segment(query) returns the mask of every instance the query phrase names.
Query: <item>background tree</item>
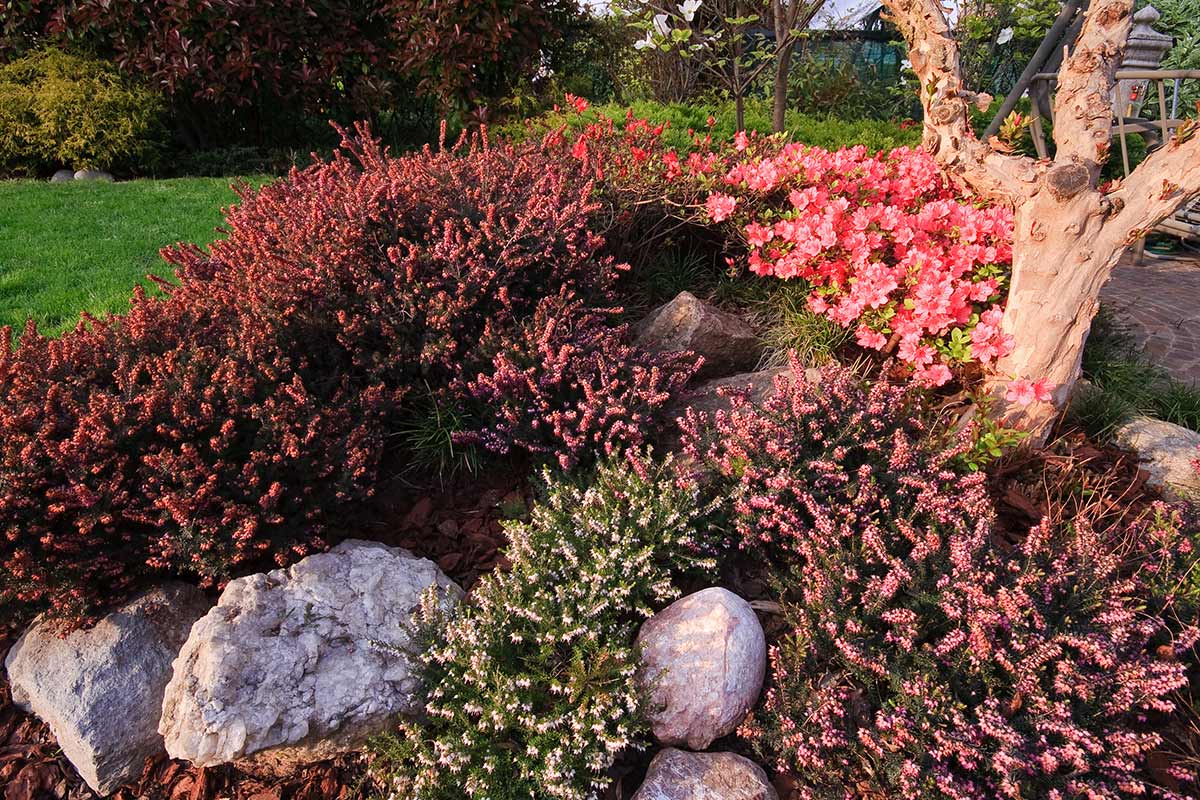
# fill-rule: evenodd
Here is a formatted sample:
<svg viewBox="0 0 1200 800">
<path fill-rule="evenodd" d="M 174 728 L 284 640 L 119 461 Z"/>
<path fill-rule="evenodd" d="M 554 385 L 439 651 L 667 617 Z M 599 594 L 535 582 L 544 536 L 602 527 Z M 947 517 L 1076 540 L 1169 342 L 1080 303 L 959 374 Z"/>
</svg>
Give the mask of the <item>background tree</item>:
<svg viewBox="0 0 1200 800">
<path fill-rule="evenodd" d="M 988 378 L 987 388 L 997 397 L 996 408 L 1011 424 L 1032 432 L 1037 441 L 1043 441 L 1079 376 L 1083 346 L 1098 305 L 1098 292 L 1127 247 L 1200 190 L 1200 138 L 1195 121 L 1180 129 L 1171 141 L 1148 157 L 1121 185 L 1100 187 L 1100 171 L 1110 152 L 1112 108 L 1110 94 L 1130 29 L 1134 0 L 1093 0 L 1071 54 L 1062 62 L 1054 105 L 1055 157 L 1041 161 L 1006 153 L 998 140 L 979 141 L 970 129 L 970 106 L 986 106 L 992 98 L 971 92 L 964 86 L 958 47 L 938 0 L 883 0 L 909 45 L 909 58 L 920 81 L 924 120 L 924 145 L 950 173 L 981 196 L 1014 208 L 1013 272 L 1003 327 L 1015 340 L 1012 352 L 998 361 Z M 1039 382 L 1039 399 L 1024 406 L 1007 400 L 1012 381 Z"/>
<path fill-rule="evenodd" d="M 645 37 L 635 45 L 641 49 L 651 48 L 678 56 L 697 73 L 723 88 L 733 100 L 738 130 L 744 130 L 745 96 L 768 70 L 772 70 L 773 127 L 776 132 L 784 130 L 791 60 L 799 39 L 825 0 L 685 0 L 677 5 L 655 0 L 618 0 L 614 7 L 645 32 Z"/>
</svg>

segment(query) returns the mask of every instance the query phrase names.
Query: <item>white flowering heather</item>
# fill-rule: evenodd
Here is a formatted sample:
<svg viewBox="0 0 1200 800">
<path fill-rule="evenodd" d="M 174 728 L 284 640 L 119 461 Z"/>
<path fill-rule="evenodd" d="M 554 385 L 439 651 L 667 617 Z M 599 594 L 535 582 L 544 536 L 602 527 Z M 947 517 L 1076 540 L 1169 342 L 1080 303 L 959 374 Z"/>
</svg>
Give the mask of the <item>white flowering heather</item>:
<svg viewBox="0 0 1200 800">
<path fill-rule="evenodd" d="M 423 612 L 432 640 L 423 660 L 423 675 L 430 692 L 425 723 L 407 725 L 381 749 L 383 768 L 393 772 L 397 798 L 428 800 L 470 797 L 491 800 L 583 800 L 597 796 L 607 783 L 605 773 L 621 750 L 640 747 L 647 727 L 635 678 L 638 661 L 633 641 L 639 623 L 678 595 L 671 577 L 681 571 L 714 569 L 714 550 L 721 536 L 708 526 L 709 508 L 701 506 L 696 488 L 679 479 L 670 462 L 654 464 L 632 457 L 603 464 L 585 485 L 550 483 L 528 522 L 509 524 L 511 570 L 484 578 L 454 620 L 439 622 L 433 604 Z"/>
</svg>

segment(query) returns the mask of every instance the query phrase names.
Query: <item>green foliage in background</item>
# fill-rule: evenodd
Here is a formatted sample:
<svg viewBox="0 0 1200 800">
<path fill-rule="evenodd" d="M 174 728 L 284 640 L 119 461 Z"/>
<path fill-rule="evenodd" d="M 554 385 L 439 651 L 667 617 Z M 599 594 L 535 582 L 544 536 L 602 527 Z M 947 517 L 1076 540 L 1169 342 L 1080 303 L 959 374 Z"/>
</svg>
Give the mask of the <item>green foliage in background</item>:
<svg viewBox="0 0 1200 800">
<path fill-rule="evenodd" d="M 1200 69 L 1200 0 L 1153 0 L 1148 3 L 1140 1 L 1139 6 L 1150 4 L 1163 15 L 1154 26 L 1158 30 L 1176 37 L 1174 46 L 1164 57 L 1161 68 L 1175 70 Z M 1191 117 L 1197 114 L 1196 104 L 1200 99 L 1200 79 L 1182 81 L 1180 96 L 1178 117 Z M 1168 93 L 1172 89 L 1168 83 Z"/>
<path fill-rule="evenodd" d="M 61 166 L 71 169 L 111 169 L 147 152 L 156 142 L 163 102 L 157 94 L 122 75 L 108 62 L 45 49 L 0 67 L 0 172 L 33 172 Z"/>
<path fill-rule="evenodd" d="M 551 112 L 529 120 L 508 122 L 494 129 L 499 135 L 519 140 L 542 135 L 563 125 L 577 130 L 602 115 L 623 123 L 628 113 L 655 123 L 670 122 L 662 140 L 670 147 L 684 151 L 692 145 L 689 129 L 703 135 L 708 131 L 708 118 L 714 118 L 712 134 L 715 141 L 731 141 L 736 130 L 732 104 L 711 104 L 659 103 L 651 101 L 639 101 L 628 105 L 610 104 L 592 107 L 585 115 Z M 786 133 L 792 140 L 828 149 L 861 144 L 873 151 L 888 150 L 901 146 L 917 146 L 922 138 L 920 125 L 868 119 L 845 120 L 830 116 L 810 115 L 791 110 L 787 115 Z M 771 132 L 771 108 L 766 101 L 749 101 L 746 110 L 746 129 L 766 134 Z"/>
</svg>

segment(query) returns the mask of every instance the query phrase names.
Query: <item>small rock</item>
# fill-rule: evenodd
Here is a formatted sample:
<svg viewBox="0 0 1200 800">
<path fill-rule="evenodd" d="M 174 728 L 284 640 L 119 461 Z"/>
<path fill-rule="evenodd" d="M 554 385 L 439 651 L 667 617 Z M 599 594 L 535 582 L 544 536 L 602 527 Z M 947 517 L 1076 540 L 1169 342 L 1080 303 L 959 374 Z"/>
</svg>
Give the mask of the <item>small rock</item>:
<svg viewBox="0 0 1200 800">
<path fill-rule="evenodd" d="M 692 753 L 670 748 L 659 752 L 651 762 L 645 781 L 632 800 L 778 800 L 778 796 L 762 768 L 745 758 L 734 753 Z"/>
<path fill-rule="evenodd" d="M 1191 463 L 1200 457 L 1200 434 L 1172 423 L 1146 417 L 1138 417 L 1118 427 L 1114 434 L 1115 440 L 1119 445 L 1136 453 L 1150 476 L 1147 483 L 1163 490 L 1166 495 L 1174 497 L 1190 496 L 1200 493 L 1200 474 Z"/>
<path fill-rule="evenodd" d="M 235 579 L 228 584 L 215 607 L 197 623 L 177 659 L 164 697 L 161 729 L 169 755 L 203 766 L 235 761 L 252 769 L 280 774 L 358 747 L 367 738 L 386 729 L 397 715 L 416 715 L 424 705 L 411 659 L 405 654 L 412 647 L 410 620 L 426 588 L 437 585 L 448 609 L 463 593 L 430 561 L 379 543 L 347 540 L 329 552 L 308 557 L 287 569 Z"/>
<path fill-rule="evenodd" d="M 673 419 L 683 415 L 689 408 L 711 415 L 721 410 L 729 410 L 732 404 L 731 394 L 744 394 L 752 403 L 759 404 L 775 393 L 777 387 L 776 378 L 781 376 L 791 381 L 797 380 L 790 367 L 785 367 L 738 374 L 723 378 L 713 379 L 700 384 L 685 395 L 671 402 L 666 411 L 667 417 Z M 814 385 L 820 382 L 820 370 L 815 368 L 805 368 L 804 373 L 805 380 Z"/>
<path fill-rule="evenodd" d="M 74 180 L 75 176 L 74 171 L 64 169 L 56 171 L 50 179 L 51 183 L 68 182 Z"/>
<path fill-rule="evenodd" d="M 723 588 L 708 588 L 680 599 L 642 624 L 637 641 L 643 656 L 639 679 L 650 696 L 650 719 L 653 735 L 661 744 L 703 750 L 717 739 L 734 731 L 758 699 L 766 669 L 766 648 L 764 632 L 749 603 Z"/>
<path fill-rule="evenodd" d="M 158 728 L 164 690 L 171 676 L 171 665 L 194 623 L 212 605 L 198 588 L 181 584 L 168 584 L 143 594 L 101 619 L 95 626 L 61 637 L 52 623 L 38 620 L 11 649 L 5 661 L 15 703 L 46 721 L 63 752 L 89 786 L 103 796 L 142 774 L 145 759 L 163 752 L 163 741 Z"/>
<path fill-rule="evenodd" d="M 114 178 L 110 173 L 98 170 L 78 170 L 73 175 L 73 180 L 85 180 L 109 182 L 113 182 Z"/>
<path fill-rule="evenodd" d="M 717 377 L 753 368 L 757 364 L 761 354 L 761 343 L 750 326 L 742 319 L 701 301 L 689 292 L 683 291 L 669 302 L 651 312 L 637 327 L 638 342 L 651 352 L 667 352 L 690 351 L 704 357 L 704 363 L 698 375 L 702 377 Z"/>
</svg>

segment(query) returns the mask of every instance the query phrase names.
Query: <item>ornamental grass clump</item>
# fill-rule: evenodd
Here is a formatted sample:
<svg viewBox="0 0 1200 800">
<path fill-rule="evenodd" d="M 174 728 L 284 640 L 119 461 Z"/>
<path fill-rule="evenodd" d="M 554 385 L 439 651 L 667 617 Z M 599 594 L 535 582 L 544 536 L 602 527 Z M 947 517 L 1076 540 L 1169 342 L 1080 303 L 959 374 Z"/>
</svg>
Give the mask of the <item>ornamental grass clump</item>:
<svg viewBox="0 0 1200 800">
<path fill-rule="evenodd" d="M 528 447 L 546 458 L 575 462 L 586 442 L 634 446 L 652 429 L 651 412 L 665 403 L 666 393 L 695 370 L 679 358 L 649 357 L 624 347 L 621 328 L 601 325 L 590 305 L 609 306 L 618 264 L 598 253 L 603 243 L 588 225 L 595 208 L 577 168 L 531 148 L 492 147 L 482 135 L 442 149 L 391 158 L 363 129 L 334 157 L 256 191 L 244 187 L 239 205 L 227 212 L 226 235 L 207 252 L 185 245 L 163 251 L 179 279 L 156 298 L 137 291 L 128 314 L 104 320 L 85 319 L 76 330 L 52 341 L 30 326 L 14 348 L 6 330 L 0 339 L 0 617 L 17 621 L 43 609 L 78 622 L 126 593 L 148 574 L 178 574 L 216 583 L 254 562 L 285 564 L 320 548 L 326 522 L 337 509 L 371 494 L 385 452 L 405 460 L 402 432 L 433 403 L 472 430 L 487 430 L 490 450 Z M 536 386 L 536 405 L 518 433 L 508 413 L 528 398 L 525 388 L 494 385 L 494 359 L 526 359 L 541 300 L 562 292 L 577 299 L 553 325 L 560 360 Z M 603 408 L 603 392 L 624 399 L 620 410 Z"/>
<path fill-rule="evenodd" d="M 1143 612 L 1149 576 L 1087 525 L 1034 527 L 1017 552 L 1001 553 L 992 542 L 992 514 L 979 474 L 961 476 L 951 467 L 957 450 L 939 451 L 923 443 L 903 388 L 881 383 L 865 389 L 846 371 L 826 370 L 819 387 L 808 385 L 798 375 L 760 408 L 736 398 L 730 412 L 689 420 L 691 450 L 717 468 L 733 497 L 734 526 L 745 548 L 770 557 L 787 632 L 771 649 L 768 687 L 760 707 L 741 729 L 766 761 L 797 779 L 799 798 L 882 796 L 945 798 L 1114 798 L 1154 792 L 1143 771 L 1146 755 L 1162 741 L 1146 722 L 1174 711 L 1173 693 L 1186 683 L 1179 657 L 1195 640 L 1194 622 L 1171 633 L 1163 619 Z M 702 440 L 701 433 L 710 420 L 716 430 Z"/>
<path fill-rule="evenodd" d="M 723 538 L 693 485 L 681 481 L 671 462 L 652 462 L 628 453 L 626 460 L 608 459 L 593 475 L 579 482 L 550 482 L 528 522 L 508 524 L 510 569 L 484 577 L 454 619 L 442 620 L 434 602 L 426 603 L 422 628 L 429 646 L 420 657 L 422 677 L 430 692 L 424 720 L 403 726 L 398 734 L 380 742 L 378 767 L 388 774 L 394 797 L 409 800 L 460 800 L 464 797 L 494 800 L 581 800 L 598 797 L 610 780 L 606 773 L 622 750 L 643 747 L 645 701 L 634 680 L 639 661 L 633 644 L 638 624 L 680 594 L 671 579 L 685 571 L 712 572 L 714 555 Z"/>
</svg>

